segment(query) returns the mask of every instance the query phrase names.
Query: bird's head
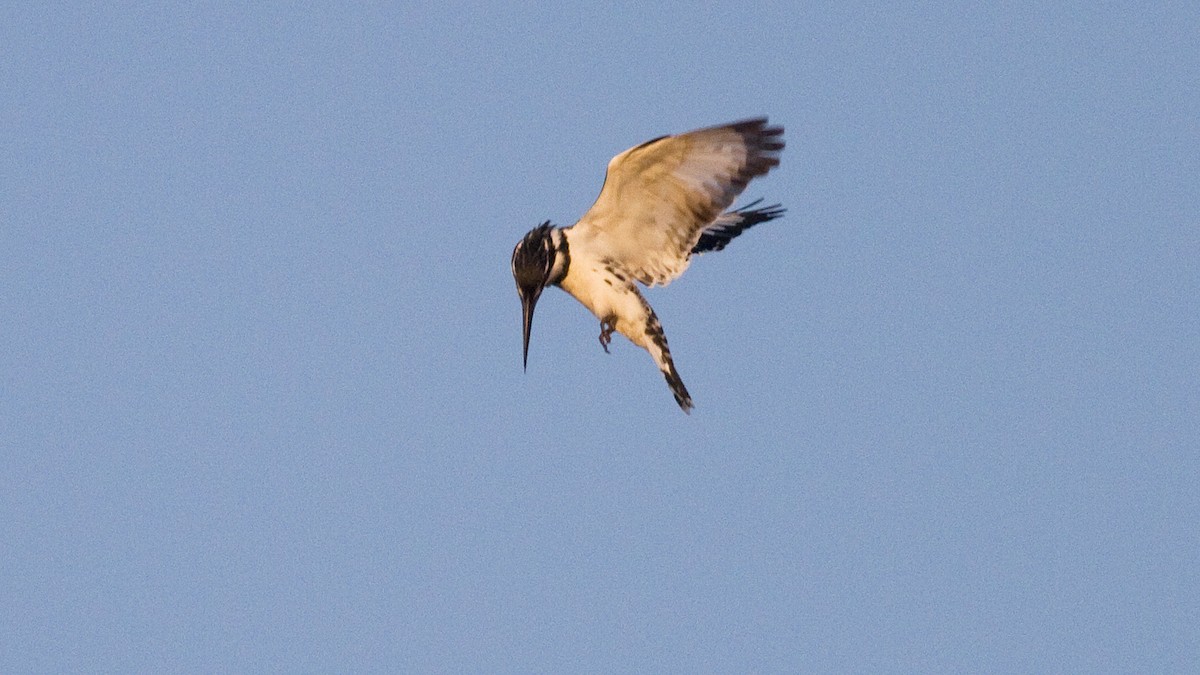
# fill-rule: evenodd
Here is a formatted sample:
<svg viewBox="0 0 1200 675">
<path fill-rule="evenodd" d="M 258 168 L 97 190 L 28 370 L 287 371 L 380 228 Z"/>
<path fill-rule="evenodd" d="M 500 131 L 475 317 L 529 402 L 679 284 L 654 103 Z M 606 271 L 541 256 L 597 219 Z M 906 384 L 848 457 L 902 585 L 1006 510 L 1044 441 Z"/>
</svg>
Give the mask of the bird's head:
<svg viewBox="0 0 1200 675">
<path fill-rule="evenodd" d="M 549 284 L 560 282 L 565 273 L 567 259 L 566 246 L 561 233 L 547 221 L 527 233 L 514 249 L 511 263 L 512 271 L 522 305 L 523 317 L 523 364 L 527 368 L 528 349 L 534 308 L 544 288 Z"/>
</svg>

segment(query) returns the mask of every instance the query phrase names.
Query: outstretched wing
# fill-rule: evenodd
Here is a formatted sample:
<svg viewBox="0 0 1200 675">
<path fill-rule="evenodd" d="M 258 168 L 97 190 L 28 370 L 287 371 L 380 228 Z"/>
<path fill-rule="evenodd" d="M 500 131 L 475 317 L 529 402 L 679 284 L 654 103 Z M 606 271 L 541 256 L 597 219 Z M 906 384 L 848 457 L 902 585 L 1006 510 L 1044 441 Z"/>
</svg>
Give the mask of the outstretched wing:
<svg viewBox="0 0 1200 675">
<path fill-rule="evenodd" d="M 690 256 L 706 229 L 713 225 L 753 178 L 765 174 L 779 163 L 779 153 L 784 147 L 782 127 L 769 127 L 765 117 L 655 139 L 621 153 L 610 161 L 603 189 L 594 204 L 575 226 L 577 237 L 589 239 L 596 249 L 619 264 L 636 279 L 646 285 L 667 284 L 686 270 Z"/>
</svg>

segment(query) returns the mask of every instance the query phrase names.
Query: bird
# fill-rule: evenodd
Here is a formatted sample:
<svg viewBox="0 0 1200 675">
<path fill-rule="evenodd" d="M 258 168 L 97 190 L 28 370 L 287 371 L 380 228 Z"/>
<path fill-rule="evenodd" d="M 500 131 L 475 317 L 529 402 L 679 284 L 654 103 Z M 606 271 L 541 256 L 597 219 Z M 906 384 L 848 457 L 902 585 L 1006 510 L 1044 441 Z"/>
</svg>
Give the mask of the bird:
<svg viewBox="0 0 1200 675">
<path fill-rule="evenodd" d="M 786 211 L 779 204 L 756 208 L 761 199 L 737 209 L 728 210 L 750 181 L 777 167 L 784 144 L 782 126 L 770 126 L 765 116 L 655 138 L 621 152 L 609 162 L 599 197 L 573 226 L 557 227 L 547 220 L 528 232 L 514 247 L 510 265 L 523 310 L 523 367 L 527 372 L 530 337 L 535 306 L 546 286 L 558 286 L 576 299 L 600 320 L 600 343 L 606 354 L 614 331 L 647 351 L 664 377 L 679 407 L 689 415 L 694 403 L 676 368 L 661 324 L 638 288 L 669 284 L 687 269 L 693 256 L 723 249 L 731 240 L 753 226 L 780 217 Z"/>
</svg>

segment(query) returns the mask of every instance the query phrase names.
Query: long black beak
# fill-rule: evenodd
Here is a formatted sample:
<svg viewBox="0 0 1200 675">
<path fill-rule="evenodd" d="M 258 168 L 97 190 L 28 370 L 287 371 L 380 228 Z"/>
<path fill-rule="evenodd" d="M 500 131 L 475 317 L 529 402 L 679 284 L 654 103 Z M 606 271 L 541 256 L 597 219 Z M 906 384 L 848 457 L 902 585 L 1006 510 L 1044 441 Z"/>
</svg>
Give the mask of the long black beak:
<svg viewBox="0 0 1200 675">
<path fill-rule="evenodd" d="M 530 339 L 532 320 L 536 304 L 540 296 L 541 289 L 537 289 L 527 293 L 523 291 L 520 294 L 522 304 L 523 318 L 523 369 L 527 371 L 528 352 Z"/>
</svg>

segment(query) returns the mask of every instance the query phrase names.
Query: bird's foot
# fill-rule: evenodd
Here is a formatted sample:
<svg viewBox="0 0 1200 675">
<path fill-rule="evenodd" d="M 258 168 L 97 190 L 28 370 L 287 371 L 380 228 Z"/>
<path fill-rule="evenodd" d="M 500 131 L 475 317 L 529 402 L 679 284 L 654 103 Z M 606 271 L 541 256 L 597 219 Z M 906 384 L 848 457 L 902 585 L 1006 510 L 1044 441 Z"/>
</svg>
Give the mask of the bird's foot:
<svg viewBox="0 0 1200 675">
<path fill-rule="evenodd" d="M 612 334 L 615 330 L 615 323 L 607 320 L 601 320 L 601 331 L 599 337 L 599 341 L 606 354 L 610 353 L 608 347 L 611 341 Z"/>
</svg>

